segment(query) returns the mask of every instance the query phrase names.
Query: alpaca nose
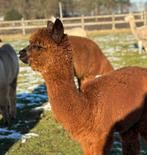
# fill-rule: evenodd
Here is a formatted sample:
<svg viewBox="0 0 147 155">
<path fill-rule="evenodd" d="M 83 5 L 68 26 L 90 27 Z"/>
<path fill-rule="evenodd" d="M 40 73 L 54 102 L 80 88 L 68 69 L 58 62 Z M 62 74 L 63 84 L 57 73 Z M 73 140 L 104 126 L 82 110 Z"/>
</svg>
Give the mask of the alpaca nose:
<svg viewBox="0 0 147 155">
<path fill-rule="evenodd" d="M 28 64 L 28 60 L 27 51 L 25 47 L 24 49 L 20 50 L 19 53 L 19 58 L 23 63 Z"/>
<path fill-rule="evenodd" d="M 19 51 L 19 55 L 24 55 L 26 53 L 26 49 L 25 48 Z"/>
<path fill-rule="evenodd" d="M 22 58 L 28 55 L 27 54 L 26 52 L 27 52 L 25 48 L 19 51 L 19 58 Z"/>
</svg>

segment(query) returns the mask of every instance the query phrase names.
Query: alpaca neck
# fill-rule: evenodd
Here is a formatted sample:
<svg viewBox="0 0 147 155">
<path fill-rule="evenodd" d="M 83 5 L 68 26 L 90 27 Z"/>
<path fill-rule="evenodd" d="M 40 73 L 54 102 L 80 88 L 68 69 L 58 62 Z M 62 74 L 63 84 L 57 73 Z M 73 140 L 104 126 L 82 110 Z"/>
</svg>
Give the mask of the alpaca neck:
<svg viewBox="0 0 147 155">
<path fill-rule="evenodd" d="M 81 94 L 76 87 L 74 80 L 74 74 L 72 64 L 72 59 L 68 59 L 72 56 L 68 54 L 68 53 L 67 49 L 61 46 L 62 47 L 58 47 L 58 51 L 62 54 L 58 55 L 60 62 L 58 61 L 54 67 L 47 70 L 46 71 L 43 75 L 44 78 L 46 82 L 48 93 L 49 98 L 54 115 L 55 115 L 56 119 L 62 123 L 66 129 L 71 129 L 69 130 L 75 129 L 77 123 L 79 126 L 79 121 L 83 113 L 83 109 L 85 109 L 86 99 Z"/>
<path fill-rule="evenodd" d="M 138 40 L 138 37 L 136 31 L 137 30 L 135 21 L 134 20 L 129 22 L 131 30 L 136 39 Z"/>
</svg>

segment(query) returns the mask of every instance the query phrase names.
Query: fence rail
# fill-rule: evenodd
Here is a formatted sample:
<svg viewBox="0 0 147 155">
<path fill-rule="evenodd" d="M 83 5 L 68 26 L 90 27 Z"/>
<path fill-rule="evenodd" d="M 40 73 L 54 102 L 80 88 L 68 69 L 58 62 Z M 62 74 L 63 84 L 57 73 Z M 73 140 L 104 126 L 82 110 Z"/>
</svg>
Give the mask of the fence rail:
<svg viewBox="0 0 147 155">
<path fill-rule="evenodd" d="M 77 27 L 81 27 L 84 29 L 91 30 L 98 29 L 96 30 L 101 30 L 112 29 L 112 30 L 124 28 L 128 28 L 128 23 L 124 21 L 124 17 L 128 14 L 113 14 L 111 15 L 92 16 L 70 17 L 68 18 L 62 18 L 61 20 L 63 21 L 65 28 L 69 29 L 70 28 Z M 31 32 L 34 29 L 42 27 L 45 27 L 48 20 L 51 20 L 49 19 L 43 19 L 27 20 L 21 19 L 23 20 L 15 21 L 0 21 L 0 34 L 18 33 L 22 33 L 24 35 L 27 33 Z M 137 24 L 142 25 L 146 25 L 147 23 L 147 12 L 141 12 L 137 13 L 133 13 L 134 17 L 135 15 L 136 22 Z"/>
</svg>

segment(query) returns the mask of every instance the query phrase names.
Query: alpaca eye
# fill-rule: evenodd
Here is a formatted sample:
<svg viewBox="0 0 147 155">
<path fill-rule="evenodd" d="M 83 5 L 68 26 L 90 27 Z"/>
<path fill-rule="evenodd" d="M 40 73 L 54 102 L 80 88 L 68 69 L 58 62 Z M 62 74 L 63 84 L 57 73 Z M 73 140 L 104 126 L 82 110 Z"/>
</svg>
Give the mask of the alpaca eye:
<svg viewBox="0 0 147 155">
<path fill-rule="evenodd" d="M 44 49 L 42 48 L 44 47 L 40 46 L 35 47 L 39 50 Z"/>
<path fill-rule="evenodd" d="M 38 45 L 33 45 L 33 47 L 34 49 L 39 51 L 40 50 L 44 49 L 42 46 Z"/>
</svg>

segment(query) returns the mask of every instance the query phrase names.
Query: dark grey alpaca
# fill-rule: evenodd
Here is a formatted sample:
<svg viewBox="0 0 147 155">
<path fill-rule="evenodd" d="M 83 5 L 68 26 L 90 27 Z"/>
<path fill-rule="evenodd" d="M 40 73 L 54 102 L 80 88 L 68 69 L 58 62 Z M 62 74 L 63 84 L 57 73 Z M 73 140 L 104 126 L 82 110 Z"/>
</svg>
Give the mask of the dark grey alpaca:
<svg viewBox="0 0 147 155">
<path fill-rule="evenodd" d="M 0 112 L 2 115 L 5 123 L 9 123 L 12 118 L 13 120 L 16 116 L 16 94 L 17 76 L 19 71 L 19 67 L 18 60 L 15 50 L 13 49 L 11 45 L 7 44 L 5 44 L 0 47 Z"/>
</svg>

